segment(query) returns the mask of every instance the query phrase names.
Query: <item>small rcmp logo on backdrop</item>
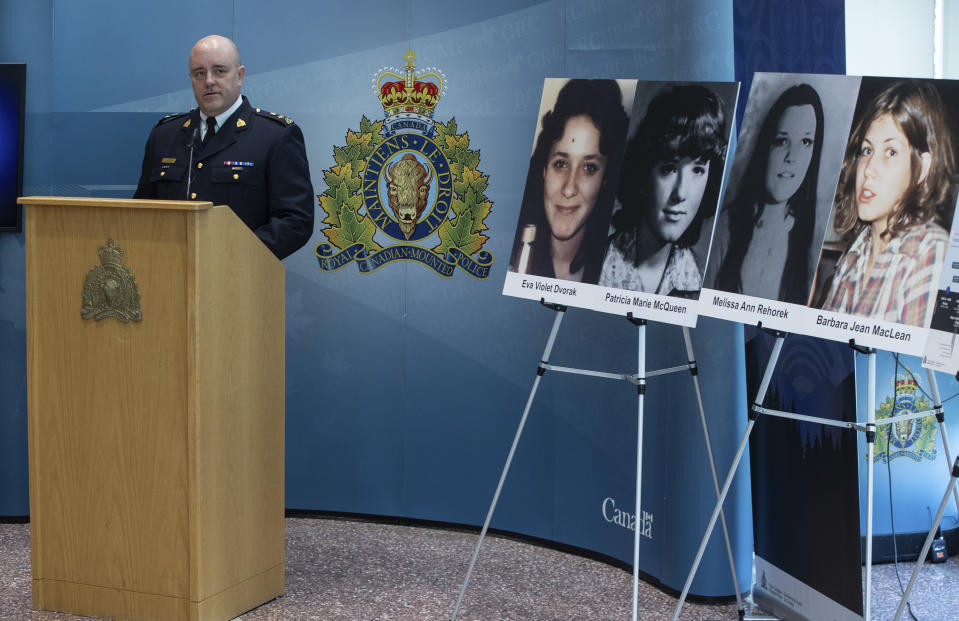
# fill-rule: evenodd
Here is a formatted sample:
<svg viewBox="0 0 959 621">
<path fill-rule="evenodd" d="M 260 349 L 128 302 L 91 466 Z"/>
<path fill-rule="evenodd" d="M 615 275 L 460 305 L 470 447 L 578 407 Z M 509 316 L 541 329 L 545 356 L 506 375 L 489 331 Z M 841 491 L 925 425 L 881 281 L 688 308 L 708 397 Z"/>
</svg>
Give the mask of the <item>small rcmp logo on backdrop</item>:
<svg viewBox="0 0 959 621">
<path fill-rule="evenodd" d="M 487 279 L 494 258 L 483 247 L 488 239 L 483 233 L 492 204 L 484 194 L 489 180 L 479 169 L 480 151 L 470 149 L 468 132 L 459 133 L 454 117 L 446 124 L 432 120 L 435 108 L 446 87 L 445 76 L 435 68 L 427 68 L 419 75 L 414 74 L 415 54 L 411 49 L 405 53 L 405 72 L 400 74 L 392 67 L 382 69 L 373 79 L 373 88 L 383 107 L 386 118 L 372 123 L 364 114 L 358 131 L 347 130 L 345 146 L 333 147 L 335 165 L 323 173 L 328 190 L 318 196 L 327 227 L 321 230 L 330 242 L 317 244 L 315 251 L 321 271 L 331 272 L 356 261 L 359 271 L 366 274 L 395 261 L 417 261 L 442 277 L 451 278 L 457 266 L 476 279 Z"/>
<path fill-rule="evenodd" d="M 931 461 L 935 460 L 938 454 L 935 445 L 937 426 L 935 419 L 930 416 L 897 422 L 891 425 L 877 426 L 874 462 L 883 462 L 900 457 L 906 457 L 917 462 L 924 458 Z M 918 392 L 919 385 L 907 369 L 905 374 L 895 376 L 895 397 L 887 397 L 880 405 L 876 412 L 877 422 L 890 417 L 931 410 L 933 405 Z"/>
</svg>

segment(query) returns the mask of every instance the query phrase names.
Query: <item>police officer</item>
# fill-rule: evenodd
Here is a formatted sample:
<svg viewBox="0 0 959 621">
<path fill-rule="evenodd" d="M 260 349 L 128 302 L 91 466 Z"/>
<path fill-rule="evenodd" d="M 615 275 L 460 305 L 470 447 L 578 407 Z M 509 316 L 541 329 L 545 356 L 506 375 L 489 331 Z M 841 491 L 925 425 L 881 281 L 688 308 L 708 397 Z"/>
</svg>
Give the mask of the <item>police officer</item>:
<svg viewBox="0 0 959 621">
<path fill-rule="evenodd" d="M 153 129 L 146 145 L 141 174 L 134 198 L 211 201 L 217 205 L 227 204 L 276 256 L 282 259 L 301 247 L 310 239 L 313 229 L 313 195 L 302 131 L 287 117 L 255 108 L 239 93 L 245 72 L 235 43 L 224 37 L 212 35 L 198 41 L 189 55 L 189 72 L 198 109 L 162 118 Z"/>
</svg>

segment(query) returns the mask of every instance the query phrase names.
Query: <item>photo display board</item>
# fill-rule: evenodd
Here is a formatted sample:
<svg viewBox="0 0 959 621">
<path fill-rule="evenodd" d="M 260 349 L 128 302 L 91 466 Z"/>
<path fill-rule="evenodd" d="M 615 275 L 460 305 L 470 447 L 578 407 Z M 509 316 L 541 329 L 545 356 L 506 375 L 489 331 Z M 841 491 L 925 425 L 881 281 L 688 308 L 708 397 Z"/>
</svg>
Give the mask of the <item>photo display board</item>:
<svg viewBox="0 0 959 621">
<path fill-rule="evenodd" d="M 956 120 L 950 111 L 959 109 L 959 92 L 955 81 L 822 75 L 758 73 L 754 76 L 728 186 L 716 223 L 699 310 L 702 314 L 765 327 L 914 355 L 923 355 L 940 279 L 955 205 Z"/>
<path fill-rule="evenodd" d="M 959 213 L 954 213 L 944 260 L 939 279 L 939 288 L 937 292 L 925 351 L 922 361 L 924 367 L 952 374 L 959 373 L 959 350 L 956 345 L 959 334 Z"/>
<path fill-rule="evenodd" d="M 683 326 L 695 326 L 713 223 L 722 187 L 739 84 L 734 82 L 660 82 L 629 80 L 547 78 L 544 85 L 529 169 L 503 294 L 642 318 Z"/>
</svg>

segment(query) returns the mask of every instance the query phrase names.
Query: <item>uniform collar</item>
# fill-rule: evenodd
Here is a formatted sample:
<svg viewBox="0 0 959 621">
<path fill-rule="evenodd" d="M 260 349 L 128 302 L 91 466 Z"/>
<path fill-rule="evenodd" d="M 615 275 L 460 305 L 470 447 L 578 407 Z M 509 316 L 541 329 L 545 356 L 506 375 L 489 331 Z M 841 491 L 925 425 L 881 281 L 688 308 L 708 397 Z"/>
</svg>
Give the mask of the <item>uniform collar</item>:
<svg viewBox="0 0 959 621">
<path fill-rule="evenodd" d="M 238 109 L 226 118 L 211 140 L 202 150 L 199 155 L 199 159 L 204 160 L 230 146 L 236 141 L 236 134 L 243 131 L 251 124 L 254 113 L 247 99 L 242 97 Z M 197 124 L 201 123 L 199 110 L 194 110 L 191 116 Z"/>
<path fill-rule="evenodd" d="M 224 128 L 224 125 L 229 118 L 241 105 L 244 99 L 242 95 L 239 95 L 234 103 L 225 111 L 215 117 L 217 129 Z M 208 117 L 201 111 L 199 114 L 201 122 L 205 124 Z"/>
</svg>

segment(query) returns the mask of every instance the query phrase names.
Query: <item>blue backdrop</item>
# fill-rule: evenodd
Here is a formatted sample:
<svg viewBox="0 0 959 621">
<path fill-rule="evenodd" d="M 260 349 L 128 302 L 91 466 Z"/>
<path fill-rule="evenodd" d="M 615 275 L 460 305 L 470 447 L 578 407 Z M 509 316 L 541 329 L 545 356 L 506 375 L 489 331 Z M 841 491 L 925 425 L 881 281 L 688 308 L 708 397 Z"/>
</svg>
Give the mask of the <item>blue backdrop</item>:
<svg viewBox="0 0 959 621">
<path fill-rule="evenodd" d="M 186 71 L 187 53 L 197 39 L 211 31 L 233 37 L 248 70 L 243 89 L 255 105 L 293 117 L 305 133 L 315 192 L 325 190 L 322 171 L 333 164 L 332 150 L 362 117 L 383 118 L 369 81 L 382 66 L 402 64 L 404 50 L 415 49 L 418 66 L 439 66 L 447 77 L 448 92 L 437 107 L 436 118 L 469 131 L 471 148 L 481 150 L 480 170 L 489 175 L 488 249 L 496 259 L 488 281 L 477 281 L 461 273 L 446 281 L 415 264 L 399 263 L 362 276 L 351 267 L 328 275 L 319 271 L 311 247 L 324 240 L 319 223 L 311 245 L 287 259 L 287 507 L 481 524 L 531 385 L 553 316 L 536 304 L 500 295 L 527 168 L 543 77 L 621 77 L 660 80 L 733 80 L 757 70 L 831 71 L 830 66 L 795 66 L 794 60 L 819 48 L 823 58 L 837 58 L 836 46 L 804 48 L 798 41 L 841 42 L 841 2 L 798 2 L 774 16 L 765 2 L 695 0 L 639 3 L 629 0 L 439 2 L 430 0 L 332 2 L 231 0 L 175 1 L 154 5 L 104 0 L 46 0 L 29 3 L 0 0 L 0 62 L 28 62 L 25 193 L 111 197 L 132 195 L 148 130 L 161 115 L 194 106 Z M 610 520 L 613 507 L 633 513 L 637 397 L 632 386 L 590 378 L 546 374 L 492 527 L 549 539 L 631 561 L 632 532 Z M 673 589 L 681 588 L 714 499 L 690 378 L 686 373 L 650 379 L 644 452 L 644 510 L 651 518 L 650 538 L 643 538 L 641 569 Z M 0 515 L 27 514 L 25 333 L 22 235 L 0 234 Z M 694 334 L 718 470 L 725 472 L 745 423 L 742 329 L 702 319 Z M 552 357 L 557 364 L 621 372 L 636 368 L 636 330 L 620 317 L 570 310 Z M 748 584 L 751 541 L 748 477 L 739 476 L 727 505 L 742 586 Z M 715 536 L 691 592 L 702 595 L 729 595 L 732 587 L 720 536 Z M 680 330 L 656 324 L 649 327 L 649 370 L 679 364 L 685 359 Z M 738 31 L 763 40 L 768 52 L 757 52 L 737 38 L 734 73 L 734 3 Z"/>
</svg>

